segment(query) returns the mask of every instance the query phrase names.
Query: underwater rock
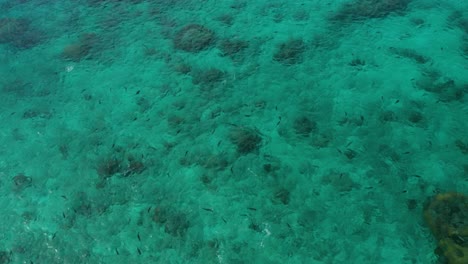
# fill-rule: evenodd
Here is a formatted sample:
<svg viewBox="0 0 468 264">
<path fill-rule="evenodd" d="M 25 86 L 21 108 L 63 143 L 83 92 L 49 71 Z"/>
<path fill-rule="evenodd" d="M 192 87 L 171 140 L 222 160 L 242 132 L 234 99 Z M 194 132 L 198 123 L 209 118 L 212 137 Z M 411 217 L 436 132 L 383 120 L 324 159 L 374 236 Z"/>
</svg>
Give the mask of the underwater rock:
<svg viewBox="0 0 468 264">
<path fill-rule="evenodd" d="M 435 196 L 425 205 L 424 213 L 425 221 L 438 242 L 438 246 L 435 252 L 436 252 L 444 263 L 453 264 L 464 264 L 468 263 L 468 197 L 459 193 L 443 193 Z"/>
</svg>

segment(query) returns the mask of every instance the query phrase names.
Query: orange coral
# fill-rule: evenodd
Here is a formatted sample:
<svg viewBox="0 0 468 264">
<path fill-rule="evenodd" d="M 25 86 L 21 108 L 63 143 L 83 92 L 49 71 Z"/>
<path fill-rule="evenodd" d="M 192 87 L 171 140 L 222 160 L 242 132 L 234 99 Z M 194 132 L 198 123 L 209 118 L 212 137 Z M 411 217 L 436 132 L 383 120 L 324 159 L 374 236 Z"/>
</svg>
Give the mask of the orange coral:
<svg viewBox="0 0 468 264">
<path fill-rule="evenodd" d="M 443 193 L 435 196 L 425 208 L 424 212 L 424 216 L 427 223 L 432 232 L 438 241 L 438 247 L 436 251 L 441 257 L 444 257 L 448 264 L 464 264 L 468 263 L 468 197 L 459 193 Z"/>
</svg>

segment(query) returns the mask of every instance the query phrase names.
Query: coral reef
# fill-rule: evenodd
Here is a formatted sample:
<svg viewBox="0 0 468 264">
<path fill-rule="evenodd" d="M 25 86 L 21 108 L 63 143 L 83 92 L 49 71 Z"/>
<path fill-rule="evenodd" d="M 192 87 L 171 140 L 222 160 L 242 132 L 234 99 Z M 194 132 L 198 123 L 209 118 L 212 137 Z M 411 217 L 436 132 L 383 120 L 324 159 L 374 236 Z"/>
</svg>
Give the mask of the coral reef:
<svg viewBox="0 0 468 264">
<path fill-rule="evenodd" d="M 173 68 L 175 72 L 182 74 L 189 74 L 192 70 L 192 66 L 186 63 L 182 62 L 179 62 L 174 64 L 173 63 L 172 68 Z"/>
<path fill-rule="evenodd" d="M 380 18 L 385 17 L 395 12 L 401 12 L 405 11 L 411 1 L 412 0 L 355 0 L 355 1 L 347 3 L 339 10 L 337 14 L 332 17 L 332 20 L 337 21 L 348 23 L 356 20 L 360 20 L 374 18 Z"/>
<path fill-rule="evenodd" d="M 463 154 L 468 155 L 468 141 L 466 141 L 466 142 L 460 139 L 458 139 L 455 141 L 455 145 Z"/>
<path fill-rule="evenodd" d="M 290 191 L 287 189 L 283 187 L 275 191 L 272 200 L 272 202 L 276 203 L 280 203 L 285 205 L 289 204 L 290 200 Z"/>
<path fill-rule="evenodd" d="M 290 65 L 297 64 L 301 62 L 302 62 L 302 56 L 305 50 L 305 44 L 303 40 L 301 39 L 292 39 L 279 45 L 278 49 L 273 56 L 274 60 L 286 65 Z"/>
<path fill-rule="evenodd" d="M 29 20 L 21 18 L 0 18 L 0 44 L 9 44 L 17 48 L 21 49 L 25 49 L 30 48 L 40 43 L 43 33 L 31 27 L 31 23 Z"/>
<path fill-rule="evenodd" d="M 294 120 L 294 122 L 293 127 L 297 135 L 308 137 L 310 134 L 311 133 L 317 129 L 317 124 L 316 122 L 311 120 L 307 117 L 306 116 L 302 116 Z"/>
<path fill-rule="evenodd" d="M 84 192 L 78 192 L 73 196 L 72 203 L 73 212 L 78 215 L 82 215 L 83 216 L 88 217 L 94 214 L 94 210 L 93 206 L 94 204 L 92 200 L 87 196 L 89 195 Z"/>
<path fill-rule="evenodd" d="M 468 35 L 464 37 L 463 40 L 462 44 L 460 48 L 463 56 L 466 56 L 464 57 L 468 58 Z"/>
<path fill-rule="evenodd" d="M 97 41 L 97 35 L 93 33 L 87 33 L 82 35 L 81 35 L 78 41 L 78 42 L 65 46 L 61 54 L 63 58 L 69 60 L 77 62 L 81 60 L 86 59 L 90 54 Z"/>
<path fill-rule="evenodd" d="M 209 68 L 211 69 L 200 71 L 194 71 L 192 75 L 192 83 L 198 85 L 198 84 L 207 85 L 213 85 L 213 84 L 221 82 L 224 78 L 225 76 L 224 72 L 218 69 L 213 68 Z"/>
<path fill-rule="evenodd" d="M 7 264 L 11 262 L 11 252 L 5 251 L 0 251 L 0 264 Z"/>
<path fill-rule="evenodd" d="M 229 161 L 228 160 L 224 155 L 220 154 L 213 154 L 209 155 L 205 155 L 199 157 L 201 158 L 196 162 L 200 165 L 207 169 L 214 170 L 223 170 L 229 165 Z"/>
<path fill-rule="evenodd" d="M 224 14 L 222 15 L 217 17 L 216 20 L 226 25 L 227 26 L 232 26 L 234 22 L 235 17 L 233 15 L 229 14 Z"/>
<path fill-rule="evenodd" d="M 389 110 L 383 110 L 379 115 L 379 119 L 382 123 L 389 122 L 393 122 L 397 120 L 397 116 L 396 115 L 393 111 Z"/>
<path fill-rule="evenodd" d="M 249 45 L 250 44 L 246 41 L 240 40 L 234 40 L 226 39 L 221 41 L 219 45 L 219 49 L 221 50 L 223 56 L 229 56 L 231 57 L 241 52 L 246 49 Z"/>
<path fill-rule="evenodd" d="M 402 48 L 390 47 L 389 50 L 392 53 L 398 56 L 413 60 L 414 61 L 420 64 L 424 64 L 430 61 L 430 59 L 414 50 L 406 48 Z"/>
<path fill-rule="evenodd" d="M 352 189 L 357 189 L 361 186 L 360 185 L 352 179 L 349 173 L 343 173 L 335 171 L 331 171 L 325 175 L 321 178 L 321 182 L 324 184 L 329 185 L 336 189 L 339 192 L 348 192 L 354 190 Z"/>
<path fill-rule="evenodd" d="M 48 119 L 52 118 L 54 114 L 53 111 L 52 111 L 48 109 L 27 109 L 23 114 L 22 118 L 25 119 L 37 118 Z"/>
<path fill-rule="evenodd" d="M 262 141 L 261 137 L 257 131 L 253 129 L 242 127 L 236 127 L 231 130 L 229 137 L 232 143 L 237 146 L 237 152 L 242 155 L 246 154 L 251 153 L 258 150 Z"/>
<path fill-rule="evenodd" d="M 440 259 L 445 263 L 452 264 L 464 264 L 468 263 L 468 197 L 462 194 L 449 192 L 436 195 L 425 205 L 424 212 L 424 217 L 427 224 L 438 242 L 438 246 L 435 252 L 439 255 Z"/>
<path fill-rule="evenodd" d="M 419 88 L 431 93 L 436 94 L 439 100 L 444 102 L 461 101 L 467 92 L 468 94 L 468 84 L 457 83 L 452 79 L 442 76 L 439 72 L 429 70 L 425 72 L 423 77 L 416 81 L 416 86 Z"/>
<path fill-rule="evenodd" d="M 97 163 L 96 170 L 99 177 L 99 180 L 96 186 L 98 188 L 103 188 L 110 177 L 117 175 L 124 177 L 141 174 L 146 168 L 145 164 L 140 160 L 136 159 L 133 155 L 129 155 L 125 158 L 118 154 L 117 155 L 113 155 L 103 158 Z"/>
<path fill-rule="evenodd" d="M 190 226 L 190 222 L 185 214 L 180 212 L 173 211 L 167 208 L 158 207 L 155 211 L 153 217 L 153 221 L 160 225 L 164 226 L 164 230 L 166 233 L 175 237 L 181 237 L 185 235 L 187 231 Z"/>
<path fill-rule="evenodd" d="M 424 119 L 424 117 L 422 113 L 416 110 L 410 110 L 407 117 L 408 121 L 414 124 L 422 122 Z"/>
<path fill-rule="evenodd" d="M 212 45 L 215 39 L 215 35 L 213 31 L 201 25 L 197 24 L 189 24 L 180 29 L 175 36 L 173 40 L 174 48 L 190 52 L 199 52 L 208 48 Z"/>
<path fill-rule="evenodd" d="M 366 65 L 366 62 L 364 60 L 357 58 L 353 59 L 349 64 L 350 66 L 355 67 L 362 67 Z"/>
<path fill-rule="evenodd" d="M 17 79 L 2 81 L 1 83 L 1 87 L 2 87 L 0 91 L 4 92 L 4 93 L 22 97 L 29 96 L 34 93 L 34 85 L 30 82 L 27 80 L 21 78 L 17 78 Z"/>
<path fill-rule="evenodd" d="M 183 128 L 184 125 L 187 124 L 187 118 L 180 114 L 174 113 L 175 114 L 171 114 L 167 119 L 168 126 L 173 130 L 178 131 L 175 133 L 180 133 L 180 132 Z"/>
<path fill-rule="evenodd" d="M 113 3 L 125 2 L 121 0 L 87 0 L 88 4 L 92 6 L 99 5 L 103 5 Z M 125 0 L 126 4 L 128 3 L 131 4 L 137 4 L 143 2 L 143 0 Z"/>
<path fill-rule="evenodd" d="M 455 10 L 448 18 L 448 22 L 453 26 L 455 26 L 461 29 L 464 33 L 468 34 L 468 17 L 466 14 L 466 12 L 459 10 Z"/>
<path fill-rule="evenodd" d="M 105 179 L 110 177 L 118 173 L 122 170 L 122 162 L 118 158 L 112 157 L 111 158 L 107 158 L 98 163 L 98 165 L 96 169 L 98 174 L 100 177 Z"/>
<path fill-rule="evenodd" d="M 319 133 L 316 135 L 314 135 L 312 145 L 318 148 L 322 148 L 327 147 L 332 140 L 333 140 L 333 136 L 331 133 L 323 132 L 324 133 Z"/>
<path fill-rule="evenodd" d="M 351 149 L 347 149 L 343 151 L 344 156 L 349 160 L 350 160 L 354 159 L 357 155 L 358 154 L 355 150 Z"/>
<path fill-rule="evenodd" d="M 19 174 L 13 177 L 14 188 L 13 188 L 15 192 L 20 192 L 27 188 L 32 186 L 32 178 L 23 174 Z"/>
</svg>

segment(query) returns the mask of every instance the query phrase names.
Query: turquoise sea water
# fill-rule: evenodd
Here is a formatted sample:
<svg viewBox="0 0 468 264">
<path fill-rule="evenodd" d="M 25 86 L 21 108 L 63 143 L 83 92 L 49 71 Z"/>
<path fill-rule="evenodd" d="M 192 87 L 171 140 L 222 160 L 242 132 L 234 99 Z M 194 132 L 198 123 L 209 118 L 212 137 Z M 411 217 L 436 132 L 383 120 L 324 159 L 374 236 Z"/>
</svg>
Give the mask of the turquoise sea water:
<svg viewBox="0 0 468 264">
<path fill-rule="evenodd" d="M 434 195 L 447 192 L 468 193 L 468 2 L 459 0 L 304 0 L 300 1 L 194 0 L 0 0 L 0 264 L 9 263 L 336 263 L 460 263 L 445 259 L 434 250 L 438 243 L 424 221 L 423 208 Z"/>
</svg>

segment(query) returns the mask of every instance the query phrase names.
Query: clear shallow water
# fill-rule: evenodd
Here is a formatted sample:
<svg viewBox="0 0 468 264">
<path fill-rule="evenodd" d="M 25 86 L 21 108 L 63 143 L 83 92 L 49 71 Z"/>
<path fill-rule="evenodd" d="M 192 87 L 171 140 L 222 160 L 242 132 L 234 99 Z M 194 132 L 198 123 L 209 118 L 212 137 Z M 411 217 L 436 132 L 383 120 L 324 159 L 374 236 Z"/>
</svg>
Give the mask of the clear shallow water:
<svg viewBox="0 0 468 264">
<path fill-rule="evenodd" d="M 468 194 L 468 104 L 468 5 L 462 1 L 397 0 L 315 1 L 111 1 L 0 1 L 0 65 L 1 121 L 0 180 L 1 226 L 0 263 L 439 263 L 435 249 L 440 238 L 434 238 L 423 216 L 425 205 L 438 193 L 454 192 Z M 444 256 L 451 264 L 459 260 Z"/>
</svg>

